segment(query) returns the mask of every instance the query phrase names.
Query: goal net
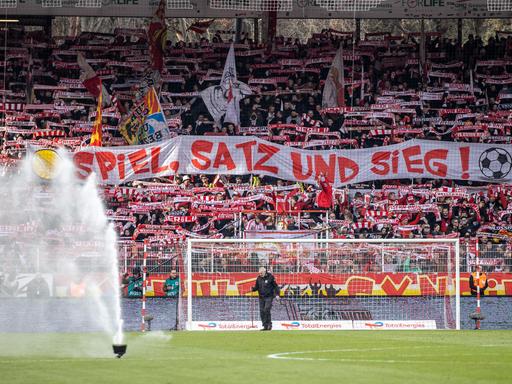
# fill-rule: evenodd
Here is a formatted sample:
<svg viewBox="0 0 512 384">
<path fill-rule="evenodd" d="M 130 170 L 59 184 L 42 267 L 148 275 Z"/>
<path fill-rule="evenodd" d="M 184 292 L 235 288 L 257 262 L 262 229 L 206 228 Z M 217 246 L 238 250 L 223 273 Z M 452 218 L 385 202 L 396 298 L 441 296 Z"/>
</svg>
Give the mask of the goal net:
<svg viewBox="0 0 512 384">
<path fill-rule="evenodd" d="M 17 8 L 17 0 L 0 0 L 0 8 Z"/>
<path fill-rule="evenodd" d="M 460 329 L 459 292 L 459 244 L 457 239 L 404 239 L 376 240 L 264 239 L 189 239 L 186 259 L 187 273 L 185 286 L 187 330 L 248 330 L 261 328 L 258 295 L 252 291 L 260 267 L 264 266 L 273 274 L 280 289 L 280 298 L 274 300 L 272 310 L 273 329 Z"/>
<path fill-rule="evenodd" d="M 186 279 L 186 266 L 182 265 L 186 252 L 186 244 L 179 240 L 166 238 L 166 234 L 161 233 L 150 240 L 142 242 L 136 242 L 125 240 L 119 242 L 119 265 L 123 283 L 123 296 L 140 302 L 131 304 L 127 309 L 130 313 L 124 325 L 126 330 L 134 330 L 139 329 L 143 331 L 154 329 L 178 330 L 185 329 L 186 312 L 186 295 L 184 290 Z M 147 225 L 143 229 L 146 233 L 155 232 L 154 227 L 162 227 Z"/>
<path fill-rule="evenodd" d="M 193 6 L 190 2 L 190 0 L 167 0 L 166 3 L 166 8 L 169 9 L 193 9 Z"/>
<path fill-rule="evenodd" d="M 239 10 L 244 11 L 276 11 L 280 12 L 291 11 L 293 8 L 293 0 L 210 0 L 209 6 L 213 9 Z"/>
<path fill-rule="evenodd" d="M 329 11 L 348 12 L 356 12 L 367 11 L 371 9 L 379 6 L 384 0 L 319 0 L 319 5 L 325 8 Z"/>
<path fill-rule="evenodd" d="M 495 12 L 503 12 L 512 11 L 512 0 L 487 0 L 487 5 L 488 11 Z"/>
</svg>

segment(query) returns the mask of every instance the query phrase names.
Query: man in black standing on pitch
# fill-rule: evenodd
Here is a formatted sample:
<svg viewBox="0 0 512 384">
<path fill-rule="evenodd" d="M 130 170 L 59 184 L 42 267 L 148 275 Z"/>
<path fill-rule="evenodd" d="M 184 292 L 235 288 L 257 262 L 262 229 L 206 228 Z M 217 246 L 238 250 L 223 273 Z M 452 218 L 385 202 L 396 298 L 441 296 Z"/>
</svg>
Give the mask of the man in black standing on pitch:
<svg viewBox="0 0 512 384">
<path fill-rule="evenodd" d="M 252 289 L 253 292 L 258 290 L 259 296 L 260 315 L 263 326 L 262 331 L 269 331 L 272 329 L 271 314 L 272 303 L 275 296 L 279 301 L 279 288 L 273 275 L 267 271 L 266 267 L 260 267 L 259 271 L 259 275 L 256 280 L 256 284 Z"/>
</svg>

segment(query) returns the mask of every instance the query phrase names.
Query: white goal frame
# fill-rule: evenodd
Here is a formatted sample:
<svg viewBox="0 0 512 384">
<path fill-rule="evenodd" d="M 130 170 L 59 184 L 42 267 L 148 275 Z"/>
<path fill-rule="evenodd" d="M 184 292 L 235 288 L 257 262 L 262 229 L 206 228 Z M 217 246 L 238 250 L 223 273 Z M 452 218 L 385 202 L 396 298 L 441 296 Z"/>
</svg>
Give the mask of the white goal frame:
<svg viewBox="0 0 512 384">
<path fill-rule="evenodd" d="M 186 265 L 186 294 L 187 303 L 186 330 L 197 330 L 198 328 L 193 320 L 193 307 L 192 302 L 193 282 L 191 278 L 192 274 L 192 252 L 194 244 L 211 244 L 215 243 L 219 244 L 264 243 L 314 243 L 318 244 L 339 243 L 348 243 L 359 244 L 363 243 L 370 244 L 383 244 L 388 243 L 393 244 L 406 243 L 404 244 L 425 243 L 430 243 L 453 244 L 455 253 L 455 264 L 453 267 L 455 271 L 455 329 L 460 331 L 460 242 L 458 238 L 442 238 L 420 239 L 292 239 L 224 239 L 194 239 L 190 238 L 187 240 Z M 326 330 L 339 329 L 348 329 L 344 327 L 334 328 L 325 327 Z M 351 329 L 363 329 L 354 325 Z"/>
</svg>

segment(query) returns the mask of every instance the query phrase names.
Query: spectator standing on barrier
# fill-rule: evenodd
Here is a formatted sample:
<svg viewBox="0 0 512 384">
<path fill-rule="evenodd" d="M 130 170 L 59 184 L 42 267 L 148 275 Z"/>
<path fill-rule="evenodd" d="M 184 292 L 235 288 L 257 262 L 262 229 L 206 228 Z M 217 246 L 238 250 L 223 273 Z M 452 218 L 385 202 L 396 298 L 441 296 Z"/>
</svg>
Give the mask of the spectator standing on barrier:
<svg viewBox="0 0 512 384">
<path fill-rule="evenodd" d="M 480 265 L 476 265 L 475 270 L 470 276 L 469 281 L 470 290 L 472 295 L 476 297 L 478 286 L 480 289 L 480 295 L 483 296 L 485 291 L 488 287 L 488 283 L 486 274 L 482 271 L 482 267 Z"/>
<path fill-rule="evenodd" d="M 252 289 L 253 292 L 258 290 L 259 298 L 260 315 L 263 327 L 262 331 L 269 331 L 272 329 L 271 314 L 271 310 L 274 297 L 276 297 L 279 301 L 279 287 L 277 284 L 273 275 L 267 271 L 266 267 L 260 267 L 259 271 L 259 275 L 256 280 L 256 284 Z"/>
<path fill-rule="evenodd" d="M 172 269 L 170 273 L 169 277 L 166 279 L 164 284 L 163 289 L 165 296 L 170 297 L 174 297 L 174 298 L 178 297 L 180 284 L 179 277 L 177 274 L 176 270 Z"/>
</svg>

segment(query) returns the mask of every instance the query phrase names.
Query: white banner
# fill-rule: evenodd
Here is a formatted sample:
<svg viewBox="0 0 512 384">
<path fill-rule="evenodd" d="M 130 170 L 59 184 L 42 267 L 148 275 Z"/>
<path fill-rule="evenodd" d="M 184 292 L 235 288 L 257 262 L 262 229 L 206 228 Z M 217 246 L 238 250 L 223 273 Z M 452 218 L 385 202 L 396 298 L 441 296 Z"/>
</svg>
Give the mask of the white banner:
<svg viewBox="0 0 512 384">
<path fill-rule="evenodd" d="M 408 330 L 412 329 L 417 330 L 428 330 L 437 329 L 435 320 L 390 320 L 376 321 L 372 320 L 364 321 L 354 321 L 350 320 L 338 321 L 307 321 L 294 320 L 290 321 L 272 321 L 272 330 L 366 330 Z M 260 321 L 193 321 L 187 324 L 187 330 L 198 331 L 198 330 L 211 331 L 243 331 L 260 330 L 262 326 Z"/>
<path fill-rule="evenodd" d="M 73 154 L 79 177 L 85 178 L 92 172 L 96 173 L 100 183 L 119 184 L 135 180 L 180 174 L 210 174 L 241 175 L 248 174 L 267 175 L 286 180 L 315 184 L 317 176 L 322 173 L 336 187 L 356 183 L 377 180 L 423 178 L 468 180 L 488 182 L 512 183 L 512 145 L 476 144 L 421 140 L 412 140 L 394 145 L 364 149 L 311 151 L 277 144 L 253 137 L 222 137 L 180 136 L 163 142 L 138 146 L 116 147 L 89 147 Z"/>
<path fill-rule="evenodd" d="M 346 321 L 272 321 L 272 330 L 349 330 L 354 328 L 351 320 Z M 187 330 L 224 331 L 243 331 L 258 330 L 262 328 L 262 325 L 260 321 L 194 321 L 187 324 Z"/>
<path fill-rule="evenodd" d="M 420 330 L 422 329 L 427 330 L 433 330 L 437 329 L 435 320 L 387 320 L 379 321 L 370 320 L 366 321 L 353 321 L 353 329 L 362 330 L 368 329 L 375 330 L 409 330 L 407 329 Z"/>
</svg>

